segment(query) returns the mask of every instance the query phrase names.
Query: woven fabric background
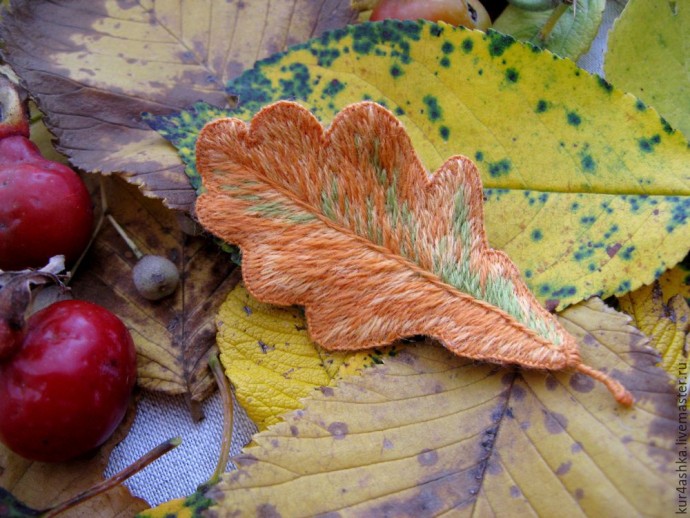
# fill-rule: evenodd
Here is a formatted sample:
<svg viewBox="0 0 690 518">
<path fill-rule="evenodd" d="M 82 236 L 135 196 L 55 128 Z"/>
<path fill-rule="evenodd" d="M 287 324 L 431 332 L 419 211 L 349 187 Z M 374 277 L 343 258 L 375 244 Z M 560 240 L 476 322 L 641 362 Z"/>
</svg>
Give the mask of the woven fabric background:
<svg viewBox="0 0 690 518">
<path fill-rule="evenodd" d="M 135 420 L 128 436 L 112 453 L 105 475 L 109 476 L 124 468 L 153 447 L 170 437 L 181 436 L 184 441 L 180 446 L 125 482 L 133 494 L 142 498 L 153 506 L 172 499 L 188 495 L 209 478 L 215 467 L 220 446 L 222 425 L 222 411 L 220 397 L 216 394 L 203 404 L 204 419 L 197 423 L 192 421 L 184 399 L 145 392 L 139 403 Z M 623 8 L 620 0 L 609 0 L 599 33 L 589 52 L 580 58 L 578 64 L 584 69 L 603 76 L 603 61 L 608 31 Z M 249 442 L 256 428 L 243 411 L 236 404 L 234 420 L 235 424 L 231 454 L 238 454 L 242 447 Z"/>
</svg>

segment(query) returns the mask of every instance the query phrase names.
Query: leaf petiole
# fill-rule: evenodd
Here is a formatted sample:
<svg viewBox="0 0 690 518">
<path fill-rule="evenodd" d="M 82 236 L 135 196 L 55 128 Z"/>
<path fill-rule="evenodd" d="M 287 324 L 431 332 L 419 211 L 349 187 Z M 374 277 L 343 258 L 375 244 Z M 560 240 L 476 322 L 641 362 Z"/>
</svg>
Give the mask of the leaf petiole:
<svg viewBox="0 0 690 518">
<path fill-rule="evenodd" d="M 180 437 L 174 437 L 163 442 L 142 456 L 133 463 L 111 477 L 62 503 L 48 509 L 42 511 L 41 518 L 51 518 L 85 501 L 118 485 L 125 480 L 143 469 L 151 463 L 181 444 L 182 440 Z"/>
<path fill-rule="evenodd" d="M 228 379 L 223 370 L 219 360 L 218 354 L 214 352 L 209 357 L 208 363 L 219 389 L 221 395 L 223 408 L 223 426 L 221 446 L 218 462 L 214 471 L 211 477 L 206 484 L 211 485 L 216 483 L 225 471 L 230 451 L 233 432 L 233 411 L 232 388 Z"/>
</svg>

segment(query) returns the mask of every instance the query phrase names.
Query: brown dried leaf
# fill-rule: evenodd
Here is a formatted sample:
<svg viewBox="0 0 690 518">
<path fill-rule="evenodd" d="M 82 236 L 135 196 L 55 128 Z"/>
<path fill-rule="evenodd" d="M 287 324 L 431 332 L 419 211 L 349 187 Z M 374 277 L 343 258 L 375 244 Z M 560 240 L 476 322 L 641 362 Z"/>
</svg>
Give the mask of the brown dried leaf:
<svg viewBox="0 0 690 518">
<path fill-rule="evenodd" d="M 115 177 L 104 177 L 103 182 L 112 215 L 143 253 L 162 255 L 173 261 L 181 272 L 180 286 L 174 294 L 155 302 L 145 300 L 135 289 L 130 272 L 136 261 L 134 255 L 112 225 L 106 220 L 93 245 L 79 269 L 72 284 L 74 297 L 98 302 L 122 318 L 132 333 L 138 353 L 139 385 L 144 388 L 172 394 L 186 394 L 194 400 L 203 400 L 214 388 L 213 378 L 207 370 L 206 353 L 215 343 L 215 316 L 228 291 L 236 284 L 239 275 L 233 275 L 234 267 L 227 255 L 214 243 L 202 237 L 185 235 L 182 231 L 175 213 L 164 207 L 160 201 L 144 197 L 136 188 Z"/>
<path fill-rule="evenodd" d="M 141 111 L 164 114 L 178 110 L 200 100 L 223 107 L 230 101 L 223 88 L 226 82 L 260 59 L 329 29 L 345 25 L 356 17 L 347 0 L 269 0 L 184 2 L 99 0 L 84 2 L 78 0 L 46 1 L 15 0 L 3 15 L 0 37 L 4 44 L 1 55 L 15 70 L 47 116 L 46 123 L 59 139 L 60 147 L 74 165 L 84 170 L 123 173 L 150 194 L 164 199 L 168 206 L 188 209 L 195 198 L 175 149 L 140 120 Z"/>
<path fill-rule="evenodd" d="M 135 408 L 133 404 L 127 413 L 123 422 L 112 437 L 103 445 L 93 457 L 62 463 L 50 463 L 32 462 L 16 455 L 0 444 L 0 487 L 6 489 L 25 504 L 35 509 L 44 509 L 66 500 L 102 481 L 104 471 L 113 448 L 126 436 L 135 417 Z M 149 507 L 144 500 L 132 496 L 124 486 L 120 485 L 73 508 L 61 516 L 68 517 L 129 517 Z"/>
</svg>

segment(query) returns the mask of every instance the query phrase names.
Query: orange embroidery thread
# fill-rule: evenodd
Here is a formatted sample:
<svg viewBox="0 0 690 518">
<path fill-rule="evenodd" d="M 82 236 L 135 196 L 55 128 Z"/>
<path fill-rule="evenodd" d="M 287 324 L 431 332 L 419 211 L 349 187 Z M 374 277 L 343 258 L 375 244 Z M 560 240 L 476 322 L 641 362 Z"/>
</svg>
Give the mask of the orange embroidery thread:
<svg viewBox="0 0 690 518">
<path fill-rule="evenodd" d="M 243 277 L 248 290 L 259 300 L 276 305 L 304 305 L 311 338 L 328 350 L 355 350 L 385 345 L 404 337 L 423 335 L 435 338 L 456 354 L 476 359 L 550 370 L 573 369 L 603 382 L 621 404 L 630 405 L 634 398 L 619 382 L 581 363 L 576 341 L 534 297 L 505 253 L 489 248 L 484 228 L 482 185 L 475 165 L 464 156 L 449 158 L 433 176 L 424 169 L 401 123 L 388 111 L 374 102 L 355 103 L 338 113 L 327 131 L 309 111 L 293 102 L 279 102 L 262 109 L 249 124 L 237 119 L 222 119 L 206 124 L 197 141 L 197 165 L 206 191 L 197 199 L 196 212 L 201 225 L 225 241 L 239 245 L 243 253 Z"/>
</svg>

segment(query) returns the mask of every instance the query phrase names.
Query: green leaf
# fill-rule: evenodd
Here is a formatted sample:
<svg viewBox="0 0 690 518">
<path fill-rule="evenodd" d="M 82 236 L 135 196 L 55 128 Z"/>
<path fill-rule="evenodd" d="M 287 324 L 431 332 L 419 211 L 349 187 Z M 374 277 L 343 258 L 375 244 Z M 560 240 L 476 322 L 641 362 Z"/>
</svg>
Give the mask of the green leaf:
<svg viewBox="0 0 690 518">
<path fill-rule="evenodd" d="M 263 106 L 278 99 L 297 98 L 326 123 L 344 106 L 363 99 L 375 100 L 391 109 L 403 122 L 427 169 L 434 170 L 449 157 L 460 153 L 477 161 L 485 188 L 487 233 L 492 247 L 505 250 L 522 271 L 531 289 L 550 309 L 559 309 L 593 295 L 622 294 L 649 282 L 682 259 L 690 247 L 690 164 L 687 142 L 655 112 L 598 77 L 594 77 L 546 51 L 540 51 L 497 32 L 484 33 L 430 23 L 389 21 L 363 24 L 328 33 L 261 62 L 228 85 L 228 91 L 239 95 L 240 107 L 231 113 L 201 104 L 175 116 L 152 119 L 151 124 L 179 148 L 194 182 L 194 143 L 203 124 L 224 114 L 248 120 Z"/>
<path fill-rule="evenodd" d="M 219 483 L 204 494 L 216 502 L 208 511 L 224 515 L 297 516 L 307 509 L 310 515 L 337 513 L 347 516 L 441 515 L 445 512 L 465 516 L 660 516 L 674 508 L 677 418 L 676 393 L 667 374 L 656 366 L 640 332 L 627 325 L 628 318 L 606 307 L 600 300 L 595 299 L 569 309 L 562 316 L 562 323 L 581 340 L 584 360 L 598 367 L 604 366 L 631 385 L 639 401 L 628 411 L 615 406 L 604 389 L 578 374 L 502 369 L 460 360 L 432 343 L 405 348 L 394 357 L 305 400 L 305 408 L 286 415 L 284 421 L 259 434 L 241 456 L 234 459 L 240 468 L 223 476 Z"/>
<path fill-rule="evenodd" d="M 690 4 L 685 0 L 630 0 L 610 33 L 604 67 L 607 79 L 619 87 L 640 97 L 641 101 L 656 108 L 670 124 L 690 138 Z"/>
<path fill-rule="evenodd" d="M 587 51 L 596 36 L 603 17 L 606 0 L 577 0 L 577 7 L 568 6 L 544 41 L 539 40 L 539 33 L 559 8 L 539 11 L 525 10 L 513 5 L 508 5 L 494 23 L 493 29 L 513 36 L 518 39 L 530 42 L 547 49 L 562 57 L 566 57 L 575 60 Z"/>
</svg>

